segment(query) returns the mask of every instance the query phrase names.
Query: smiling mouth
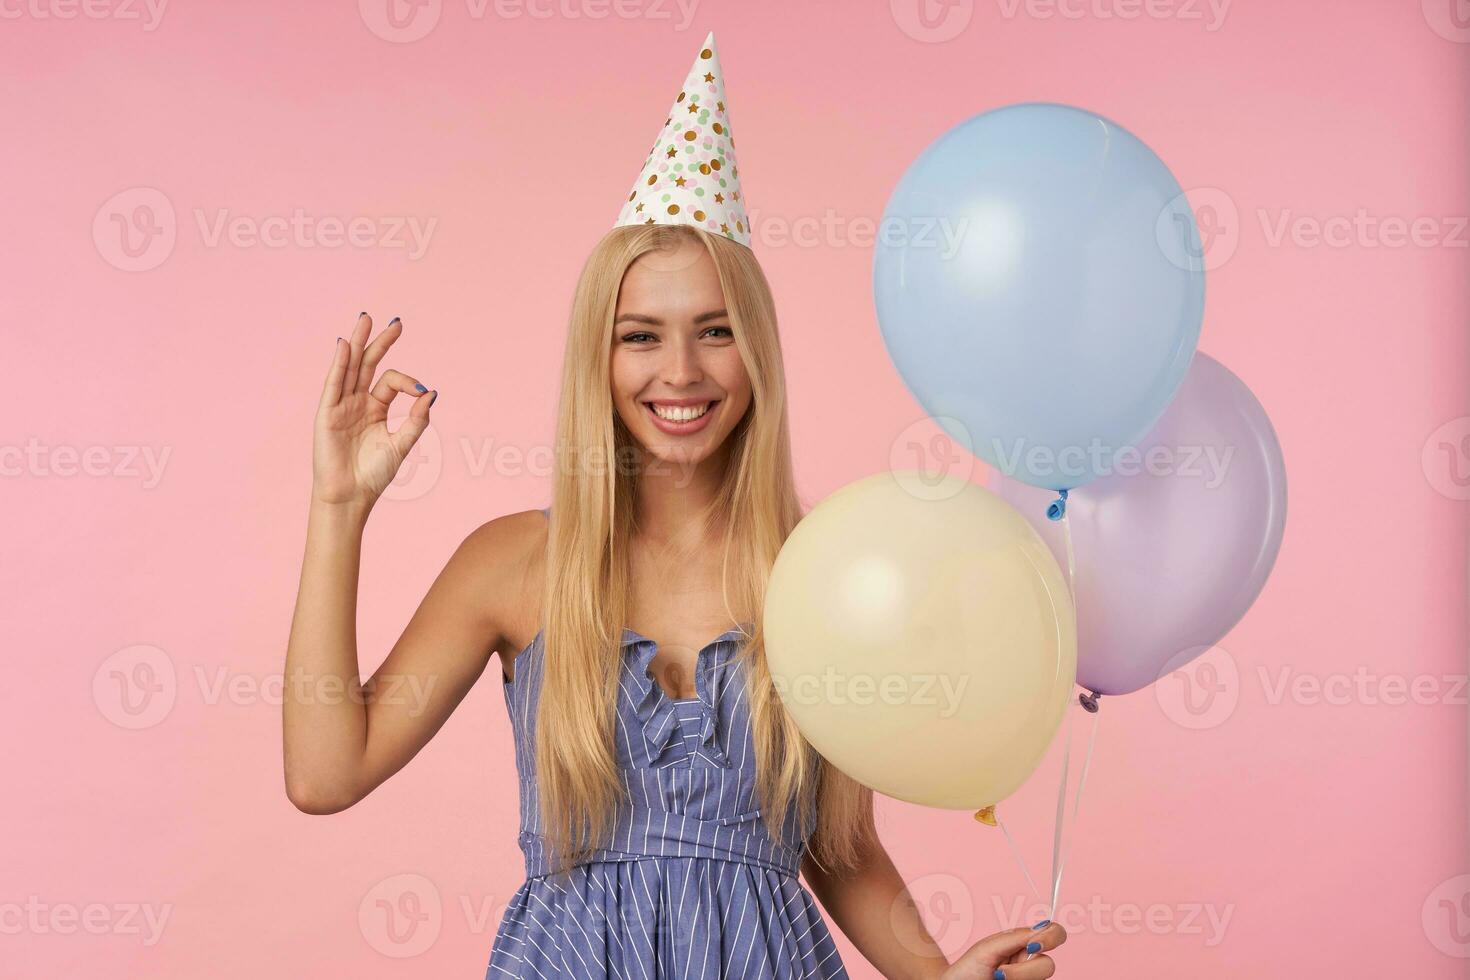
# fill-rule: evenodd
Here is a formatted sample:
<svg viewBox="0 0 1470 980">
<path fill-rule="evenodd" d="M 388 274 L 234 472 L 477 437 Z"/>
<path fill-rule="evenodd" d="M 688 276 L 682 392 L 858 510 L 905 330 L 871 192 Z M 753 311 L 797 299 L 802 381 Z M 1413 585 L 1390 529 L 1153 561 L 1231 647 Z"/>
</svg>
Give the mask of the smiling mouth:
<svg viewBox="0 0 1470 980">
<path fill-rule="evenodd" d="M 702 406 L 660 406 L 654 402 L 643 402 L 644 407 L 655 417 L 666 424 L 679 425 L 687 424 L 700 420 L 709 414 L 718 403 L 718 398 L 707 402 Z"/>
</svg>

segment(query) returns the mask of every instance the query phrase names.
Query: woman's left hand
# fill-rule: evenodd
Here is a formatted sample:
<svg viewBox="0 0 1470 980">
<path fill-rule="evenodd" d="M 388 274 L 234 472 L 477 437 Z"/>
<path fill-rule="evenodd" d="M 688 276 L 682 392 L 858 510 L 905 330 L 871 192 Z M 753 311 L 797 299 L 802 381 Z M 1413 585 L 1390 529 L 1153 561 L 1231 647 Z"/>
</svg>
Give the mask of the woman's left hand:
<svg viewBox="0 0 1470 980">
<path fill-rule="evenodd" d="M 1055 963 L 1044 951 L 1054 949 L 1066 940 L 1066 931 L 1059 923 L 1049 922 L 1042 928 L 1017 928 L 985 937 L 970 948 L 942 975 L 942 980 L 1044 980 L 1055 975 Z"/>
</svg>

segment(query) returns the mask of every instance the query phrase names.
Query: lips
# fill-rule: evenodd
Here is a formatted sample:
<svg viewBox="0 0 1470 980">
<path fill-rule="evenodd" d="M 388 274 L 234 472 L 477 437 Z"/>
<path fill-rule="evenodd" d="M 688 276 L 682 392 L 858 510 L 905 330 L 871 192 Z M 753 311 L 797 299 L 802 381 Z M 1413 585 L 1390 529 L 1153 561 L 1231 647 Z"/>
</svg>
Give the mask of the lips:
<svg viewBox="0 0 1470 980">
<path fill-rule="evenodd" d="M 719 398 L 695 402 L 685 402 L 686 407 L 690 404 L 709 404 L 709 408 L 700 417 L 687 421 L 673 421 L 661 418 L 649 402 L 641 403 L 655 427 L 665 434 L 672 435 L 688 435 L 698 432 L 708 425 L 709 421 L 721 405 Z M 670 402 L 660 402 L 667 406 Z"/>
</svg>

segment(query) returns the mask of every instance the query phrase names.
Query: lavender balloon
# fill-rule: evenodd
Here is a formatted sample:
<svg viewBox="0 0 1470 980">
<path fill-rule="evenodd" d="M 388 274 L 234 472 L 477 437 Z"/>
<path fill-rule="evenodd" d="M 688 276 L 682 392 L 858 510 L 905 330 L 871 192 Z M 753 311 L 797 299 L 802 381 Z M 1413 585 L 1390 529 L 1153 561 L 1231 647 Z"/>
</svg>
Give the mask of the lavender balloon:
<svg viewBox="0 0 1470 980">
<path fill-rule="evenodd" d="M 1280 549 L 1286 514 L 1286 477 L 1280 446 L 1264 409 L 1243 382 L 1215 359 L 1197 351 L 1177 394 L 1135 452 L 1123 451 L 1109 458 L 1111 473 L 1070 491 L 1065 508 L 1073 540 L 1078 623 L 1078 683 L 1096 693 L 1114 695 L 1137 691 L 1189 662 L 1225 636 L 1258 597 Z M 1056 493 L 996 473 L 989 486 L 1024 514 L 1050 546 L 1064 570 L 1068 565 L 1064 527 L 1045 514 Z"/>
</svg>

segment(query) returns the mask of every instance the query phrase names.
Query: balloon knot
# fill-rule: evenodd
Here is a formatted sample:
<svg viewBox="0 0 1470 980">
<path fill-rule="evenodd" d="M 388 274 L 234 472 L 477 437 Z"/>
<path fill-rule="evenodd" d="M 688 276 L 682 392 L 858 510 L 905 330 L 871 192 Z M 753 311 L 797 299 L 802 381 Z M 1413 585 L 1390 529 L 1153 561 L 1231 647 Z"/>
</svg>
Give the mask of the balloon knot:
<svg viewBox="0 0 1470 980">
<path fill-rule="evenodd" d="M 1066 504 L 1068 493 L 1068 489 L 1062 489 L 1058 491 L 1059 497 L 1054 501 L 1049 504 L 1046 513 L 1047 518 L 1052 521 L 1059 521 L 1065 516 L 1066 510 Z"/>
<path fill-rule="evenodd" d="M 1090 691 L 1079 696 L 1079 702 L 1084 709 L 1090 713 L 1097 713 L 1099 709 L 1098 699 L 1102 696 L 1094 691 Z"/>
<path fill-rule="evenodd" d="M 974 815 L 974 819 L 988 826 L 997 826 L 998 824 L 995 814 L 995 806 L 992 805 L 976 811 Z"/>
</svg>

